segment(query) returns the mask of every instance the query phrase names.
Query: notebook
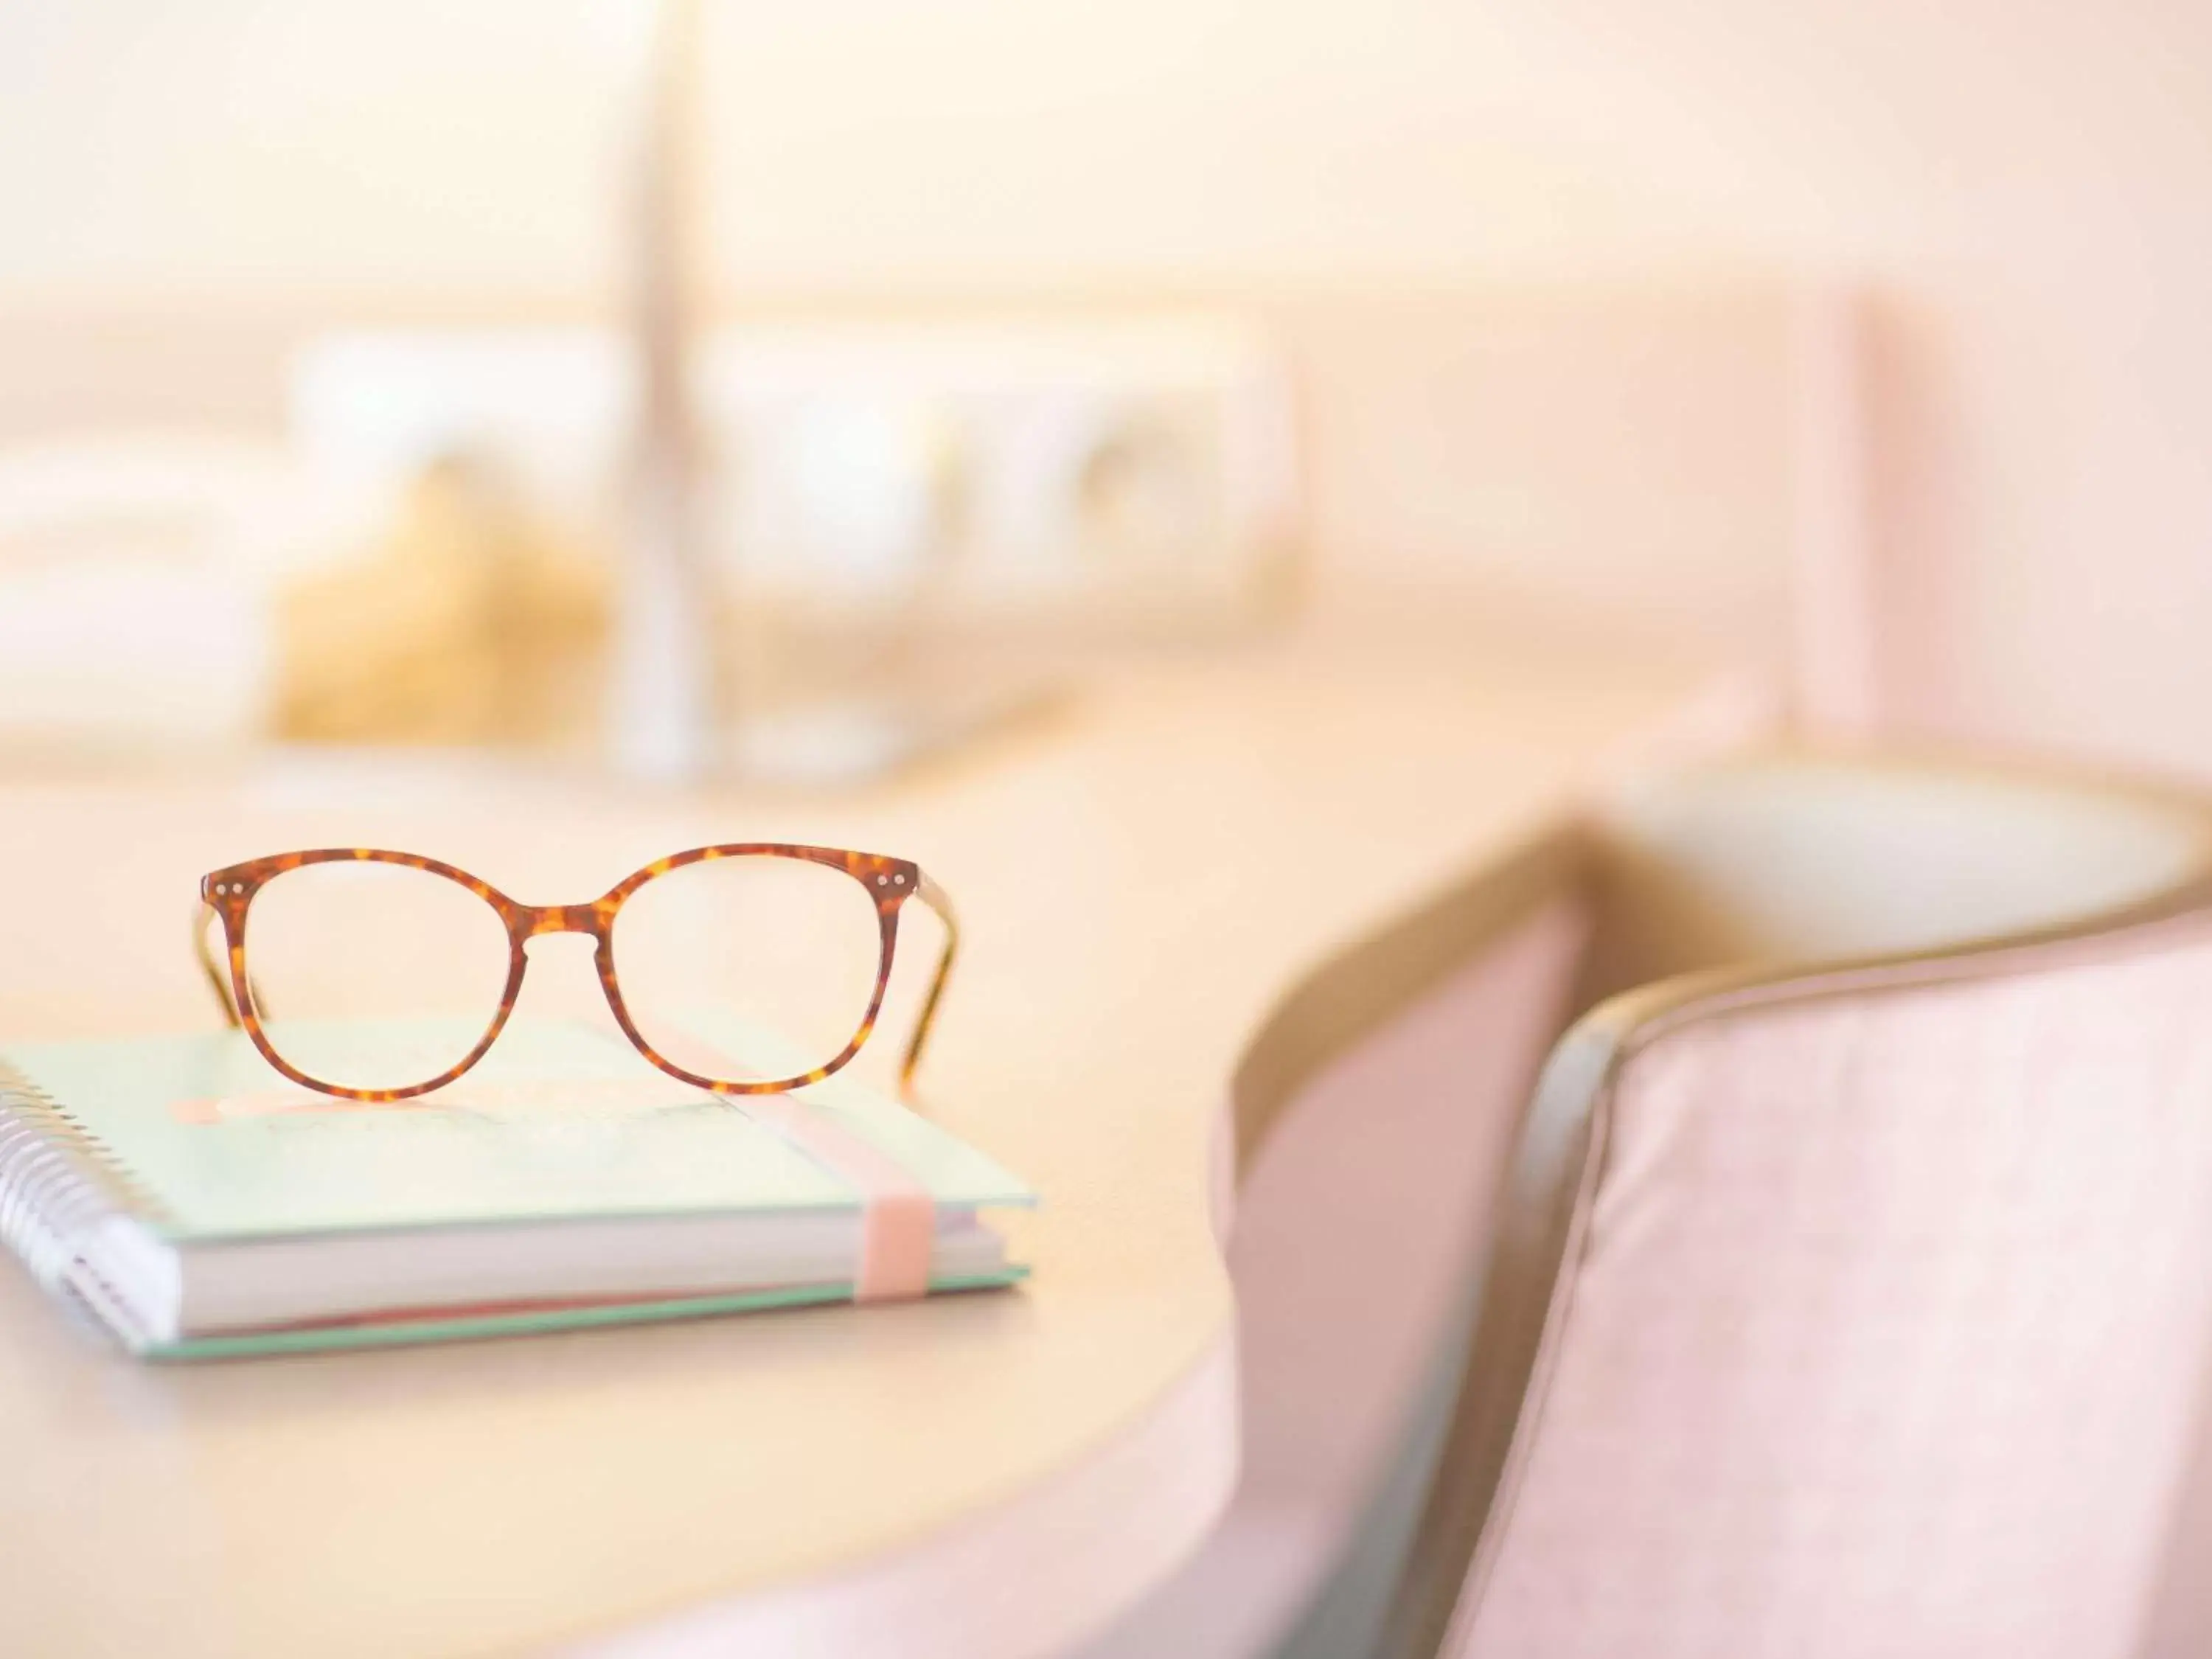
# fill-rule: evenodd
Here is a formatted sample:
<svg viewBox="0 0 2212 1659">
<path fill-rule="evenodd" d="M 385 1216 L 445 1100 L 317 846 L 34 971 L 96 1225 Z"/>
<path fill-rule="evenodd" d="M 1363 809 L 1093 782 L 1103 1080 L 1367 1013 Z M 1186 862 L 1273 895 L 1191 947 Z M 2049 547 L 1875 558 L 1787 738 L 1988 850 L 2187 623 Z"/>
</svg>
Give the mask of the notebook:
<svg viewBox="0 0 2212 1659">
<path fill-rule="evenodd" d="M 842 1073 L 794 1096 L 714 1097 L 658 1073 L 617 1036 L 586 1025 L 515 1021 L 467 1076 L 416 1101 L 365 1106 L 289 1085 L 235 1032 L 0 1048 L 0 1233 L 48 1289 L 148 1358 L 197 1358 L 463 1338 L 854 1299 L 902 1274 L 904 1291 L 950 1291 L 1008 1285 L 1025 1275 L 979 1212 L 1036 1202 L 1023 1182 L 978 1151 Z M 712 1034 L 727 1052 L 773 1060 L 774 1038 L 731 1024 Z M 318 1034 L 321 1042 L 406 1042 L 421 1035 L 397 1024 Z"/>
</svg>

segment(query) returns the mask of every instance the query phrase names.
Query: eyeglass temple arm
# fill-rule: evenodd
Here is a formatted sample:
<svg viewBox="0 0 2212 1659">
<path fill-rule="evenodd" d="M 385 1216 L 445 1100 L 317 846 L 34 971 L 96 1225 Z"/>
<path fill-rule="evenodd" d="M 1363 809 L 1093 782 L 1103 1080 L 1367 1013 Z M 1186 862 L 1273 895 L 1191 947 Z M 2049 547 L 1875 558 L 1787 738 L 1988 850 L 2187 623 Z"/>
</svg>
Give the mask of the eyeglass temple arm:
<svg viewBox="0 0 2212 1659">
<path fill-rule="evenodd" d="M 915 896 L 942 921 L 945 935 L 942 952 L 901 1066 L 900 1079 L 902 1087 L 910 1085 L 932 1028 L 960 945 L 957 918 L 947 896 L 926 872 L 919 872 Z"/>
<path fill-rule="evenodd" d="M 219 915 L 212 904 L 204 898 L 199 901 L 194 916 L 193 942 L 198 961 L 229 1026 L 233 1029 L 243 1029 L 241 1012 L 237 1006 L 231 981 L 209 939 L 209 923 Z M 248 978 L 248 991 L 257 1012 L 265 1009 L 265 1001 L 258 985 Z"/>
<path fill-rule="evenodd" d="M 210 987 L 216 999 L 229 1027 L 241 1030 L 242 1021 L 228 975 L 224 973 L 209 939 L 209 924 L 218 916 L 213 905 L 204 898 L 198 902 L 194 919 L 193 942 L 197 957 Z"/>
</svg>

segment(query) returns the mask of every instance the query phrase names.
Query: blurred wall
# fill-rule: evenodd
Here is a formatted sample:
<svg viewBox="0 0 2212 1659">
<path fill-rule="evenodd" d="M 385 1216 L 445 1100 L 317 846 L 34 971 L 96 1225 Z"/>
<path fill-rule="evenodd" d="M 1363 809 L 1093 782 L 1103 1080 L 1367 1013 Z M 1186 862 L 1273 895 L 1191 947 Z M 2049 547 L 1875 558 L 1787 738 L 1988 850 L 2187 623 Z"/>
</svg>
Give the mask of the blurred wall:
<svg viewBox="0 0 2212 1659">
<path fill-rule="evenodd" d="M 726 296 L 1447 294 L 1467 283 L 1696 283 L 1780 268 L 1856 275 L 1874 291 L 1875 523 L 1889 609 L 1886 677 L 1910 720 L 1941 730 L 2019 737 L 2212 773 L 2212 9 L 2173 0 L 1958 0 L 1940 9 L 1885 0 L 1487 0 L 1481 5 L 1140 0 L 1084 8 L 1029 0 L 823 0 L 808 7 L 708 0 L 714 269 Z M 420 304 L 577 303 L 616 276 L 607 229 L 636 9 L 626 4 L 474 4 L 17 0 L 0 18 L 0 317 Z"/>
</svg>

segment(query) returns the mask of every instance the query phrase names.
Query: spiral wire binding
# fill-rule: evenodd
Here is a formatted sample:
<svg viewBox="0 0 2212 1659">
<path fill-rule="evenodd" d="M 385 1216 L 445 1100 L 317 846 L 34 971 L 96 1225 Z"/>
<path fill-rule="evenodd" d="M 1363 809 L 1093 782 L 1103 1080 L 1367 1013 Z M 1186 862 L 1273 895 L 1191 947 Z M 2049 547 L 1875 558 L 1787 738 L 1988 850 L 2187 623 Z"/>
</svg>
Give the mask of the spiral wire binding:
<svg viewBox="0 0 2212 1659">
<path fill-rule="evenodd" d="M 0 1240 L 14 1249 L 40 1283 L 50 1291 L 75 1291 L 70 1278 L 82 1241 L 92 1228 L 118 1215 L 153 1219 L 161 1211 L 149 1192 L 131 1177 L 107 1145 L 9 1063 L 0 1059 Z"/>
</svg>

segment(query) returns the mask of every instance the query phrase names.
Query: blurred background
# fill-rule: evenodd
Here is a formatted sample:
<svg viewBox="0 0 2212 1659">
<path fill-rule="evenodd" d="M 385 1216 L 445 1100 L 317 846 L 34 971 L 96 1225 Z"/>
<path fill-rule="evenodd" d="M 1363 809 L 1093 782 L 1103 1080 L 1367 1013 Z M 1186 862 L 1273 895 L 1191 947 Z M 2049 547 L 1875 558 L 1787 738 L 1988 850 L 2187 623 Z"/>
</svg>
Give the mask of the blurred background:
<svg viewBox="0 0 2212 1659">
<path fill-rule="evenodd" d="M 1224 647 L 1290 628 L 1465 611 L 1738 659 L 1771 672 L 1824 724 L 2017 744 L 2212 776 L 2212 13 L 2163 0 L 2021 5 L 1575 0 L 1469 5 L 893 3 L 574 3 L 21 0 L 0 11 L 0 760 L 13 767 L 204 757 L 266 743 L 616 752 L 633 770 L 865 773 L 1043 695 L 1098 653 Z"/>
</svg>

